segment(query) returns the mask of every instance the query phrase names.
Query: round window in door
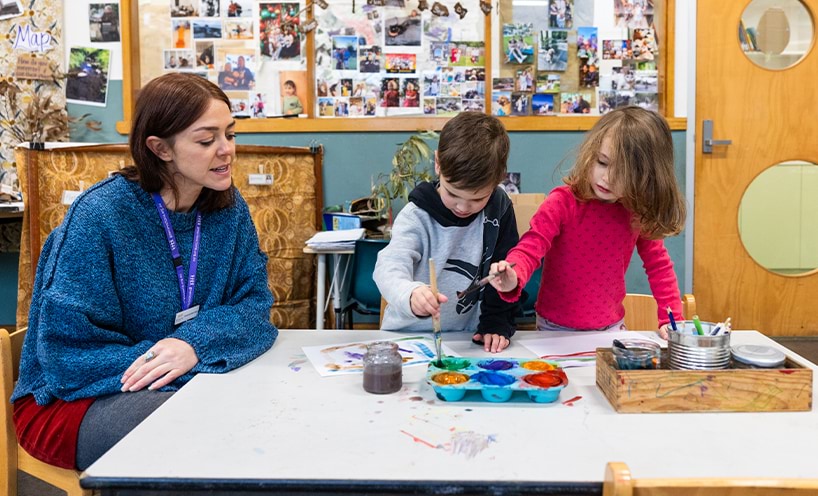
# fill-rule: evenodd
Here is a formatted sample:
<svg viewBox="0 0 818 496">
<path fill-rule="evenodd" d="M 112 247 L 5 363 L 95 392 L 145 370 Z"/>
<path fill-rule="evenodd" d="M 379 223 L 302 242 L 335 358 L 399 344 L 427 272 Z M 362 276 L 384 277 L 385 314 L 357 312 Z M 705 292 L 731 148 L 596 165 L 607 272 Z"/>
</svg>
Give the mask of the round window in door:
<svg viewBox="0 0 818 496">
<path fill-rule="evenodd" d="M 814 24 L 810 12 L 800 0 L 752 0 L 743 12 L 738 29 L 738 36 L 741 49 L 750 60 L 761 67 L 777 70 L 789 68 L 802 59 L 813 45 Z"/>
<path fill-rule="evenodd" d="M 818 265 L 818 166 L 810 162 L 792 161 L 780 163 L 766 169 L 753 180 L 744 193 L 739 207 L 738 223 L 741 240 L 746 250 L 757 263 L 770 271 L 783 275 L 794 276 L 814 271 Z"/>
</svg>

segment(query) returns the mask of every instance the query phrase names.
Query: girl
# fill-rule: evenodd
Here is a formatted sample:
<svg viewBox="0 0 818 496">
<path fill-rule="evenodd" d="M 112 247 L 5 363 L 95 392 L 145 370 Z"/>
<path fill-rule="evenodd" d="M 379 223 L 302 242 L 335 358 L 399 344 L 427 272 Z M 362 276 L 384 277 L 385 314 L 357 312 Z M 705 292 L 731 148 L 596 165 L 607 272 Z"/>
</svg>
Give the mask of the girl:
<svg viewBox="0 0 818 496">
<path fill-rule="evenodd" d="M 669 319 L 666 309 L 670 307 L 677 318 L 682 318 L 682 304 L 672 262 L 661 238 L 678 234 L 683 229 L 686 208 L 674 175 L 673 145 L 668 124 L 659 114 L 636 107 L 623 107 L 604 115 L 588 134 L 580 148 L 576 163 L 565 180 L 566 185 L 554 189 L 531 220 L 531 227 L 503 261 L 492 264 L 491 272 L 500 272 L 491 282 L 505 301 L 516 301 L 532 274 L 544 259 L 542 277 L 536 304 L 538 330 L 595 330 L 624 329 L 625 274 L 635 246 L 643 262 L 652 292 L 658 304 L 658 321 L 662 337 L 666 338 Z"/>
</svg>

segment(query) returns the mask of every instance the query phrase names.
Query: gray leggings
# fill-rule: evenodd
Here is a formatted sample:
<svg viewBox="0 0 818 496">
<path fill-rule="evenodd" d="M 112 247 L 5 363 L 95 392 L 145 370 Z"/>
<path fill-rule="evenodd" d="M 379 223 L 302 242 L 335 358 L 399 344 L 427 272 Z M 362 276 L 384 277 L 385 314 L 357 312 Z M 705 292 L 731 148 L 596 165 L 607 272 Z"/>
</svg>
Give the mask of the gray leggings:
<svg viewBox="0 0 818 496">
<path fill-rule="evenodd" d="M 173 392 L 160 392 L 145 389 L 137 392 L 121 393 L 100 397 L 93 402 L 82 420 L 78 435 L 76 458 L 78 470 L 84 470 L 106 452 L 174 394 Z"/>
</svg>

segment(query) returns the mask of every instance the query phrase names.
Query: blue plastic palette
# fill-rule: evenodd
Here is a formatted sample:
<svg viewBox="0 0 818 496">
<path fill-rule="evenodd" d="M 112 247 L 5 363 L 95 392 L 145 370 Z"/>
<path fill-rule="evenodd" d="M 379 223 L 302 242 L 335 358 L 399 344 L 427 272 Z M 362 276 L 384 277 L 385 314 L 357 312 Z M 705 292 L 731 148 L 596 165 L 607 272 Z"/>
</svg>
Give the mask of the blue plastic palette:
<svg viewBox="0 0 818 496">
<path fill-rule="evenodd" d="M 434 360 L 428 365 L 426 379 L 440 399 L 444 401 L 461 401 L 469 391 L 479 391 L 483 399 L 490 402 L 506 402 L 516 395 L 527 395 L 531 401 L 539 403 L 549 403 L 557 400 L 562 389 L 569 383 L 563 370 L 556 363 L 540 359 L 504 358 L 477 358 L 450 357 L 443 359 L 441 367 Z"/>
</svg>

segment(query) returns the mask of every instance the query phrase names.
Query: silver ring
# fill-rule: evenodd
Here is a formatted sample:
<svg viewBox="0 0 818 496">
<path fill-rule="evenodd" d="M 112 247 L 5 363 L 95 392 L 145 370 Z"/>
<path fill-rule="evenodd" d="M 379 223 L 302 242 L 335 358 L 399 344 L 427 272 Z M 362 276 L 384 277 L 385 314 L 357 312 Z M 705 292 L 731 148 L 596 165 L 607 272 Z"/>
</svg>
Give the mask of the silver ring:
<svg viewBox="0 0 818 496">
<path fill-rule="evenodd" d="M 145 362 L 149 362 L 151 360 L 156 357 L 156 353 L 152 350 L 150 350 L 145 354 L 144 358 Z"/>
</svg>

